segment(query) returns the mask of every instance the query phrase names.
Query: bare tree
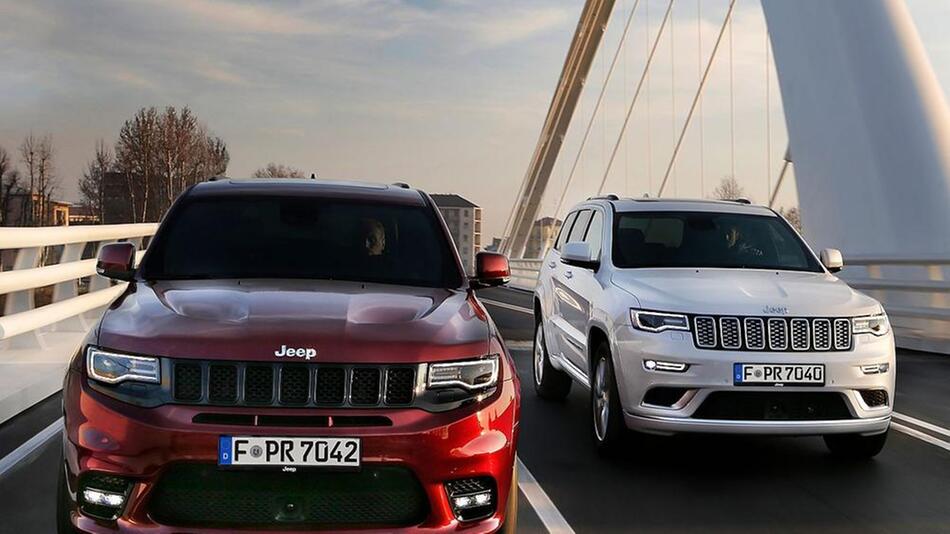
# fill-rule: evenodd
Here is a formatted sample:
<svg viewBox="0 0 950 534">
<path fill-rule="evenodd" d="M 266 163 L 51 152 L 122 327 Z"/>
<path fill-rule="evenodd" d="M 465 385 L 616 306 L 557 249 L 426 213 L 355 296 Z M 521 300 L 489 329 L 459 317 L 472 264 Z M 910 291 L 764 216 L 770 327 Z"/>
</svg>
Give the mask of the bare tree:
<svg viewBox="0 0 950 534">
<path fill-rule="evenodd" d="M 288 165 L 271 162 L 264 167 L 258 169 L 251 175 L 255 178 L 304 178 L 305 176 L 304 171 Z"/>
<path fill-rule="evenodd" d="M 97 141 L 93 160 L 89 162 L 83 176 L 80 181 L 79 188 L 82 199 L 82 204 L 91 210 L 102 222 L 103 218 L 102 208 L 104 201 L 103 179 L 106 173 L 112 171 L 114 166 L 114 156 L 103 139 Z"/>
<path fill-rule="evenodd" d="M 20 187 L 19 182 L 20 179 L 19 172 L 15 167 L 12 159 L 6 149 L 0 146 L 0 226 L 9 225 L 8 216 L 10 212 L 10 202 L 12 194 L 18 192 Z"/>
<path fill-rule="evenodd" d="M 52 137 L 48 135 L 37 137 L 31 133 L 24 138 L 20 148 L 21 160 L 26 167 L 26 171 L 29 182 L 29 193 L 24 208 L 27 214 L 27 225 L 43 225 L 49 223 L 49 209 L 51 198 L 58 186 L 54 170 L 53 160 L 54 156 Z"/>
<path fill-rule="evenodd" d="M 744 189 L 733 176 L 724 176 L 719 185 L 712 191 L 712 198 L 723 200 L 732 200 L 740 198 L 747 198 Z"/>
<path fill-rule="evenodd" d="M 133 222 L 156 221 L 168 208 L 177 196 L 188 187 L 207 178 L 225 173 L 229 162 L 229 155 L 224 141 L 208 134 L 207 129 L 187 106 L 179 111 L 170 106 L 161 112 L 153 108 L 142 108 L 122 126 L 116 148 L 115 169 L 126 177 L 129 189 L 129 198 Z"/>
<path fill-rule="evenodd" d="M 803 229 L 802 224 L 800 211 L 798 207 L 793 207 L 789 209 L 781 208 L 777 212 L 784 217 L 799 233 L 803 233 Z"/>
</svg>

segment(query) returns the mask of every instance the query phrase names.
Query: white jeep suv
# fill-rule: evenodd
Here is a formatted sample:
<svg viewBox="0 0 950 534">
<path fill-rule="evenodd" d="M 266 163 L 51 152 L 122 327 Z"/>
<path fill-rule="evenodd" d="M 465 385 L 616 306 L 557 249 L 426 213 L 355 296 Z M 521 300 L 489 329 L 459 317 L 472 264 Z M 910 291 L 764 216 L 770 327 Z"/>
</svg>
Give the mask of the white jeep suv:
<svg viewBox="0 0 950 534">
<path fill-rule="evenodd" d="M 889 322 L 879 302 L 853 290 L 833 274 L 842 268 L 841 252 L 826 248 L 818 258 L 785 220 L 770 209 L 740 201 L 702 201 L 651 199 L 619 199 L 614 195 L 590 199 L 571 209 L 554 246 L 543 260 L 535 296 L 534 385 L 540 397 L 564 399 L 575 381 L 590 390 L 593 437 L 599 451 L 615 450 L 627 428 L 662 434 L 685 432 L 798 435 L 822 435 L 833 454 L 868 458 L 879 453 L 885 442 L 894 399 L 895 348 Z"/>
</svg>

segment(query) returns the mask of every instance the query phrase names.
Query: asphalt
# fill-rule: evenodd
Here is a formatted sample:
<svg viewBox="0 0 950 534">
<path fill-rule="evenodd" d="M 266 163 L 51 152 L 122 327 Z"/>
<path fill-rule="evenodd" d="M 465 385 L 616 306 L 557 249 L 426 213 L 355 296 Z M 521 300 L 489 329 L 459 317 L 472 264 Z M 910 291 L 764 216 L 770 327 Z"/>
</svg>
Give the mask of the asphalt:
<svg viewBox="0 0 950 534">
<path fill-rule="evenodd" d="M 950 532 L 950 451 L 892 429 L 885 450 L 870 462 L 844 462 L 829 456 L 820 438 L 782 438 L 695 436 L 660 437 L 634 434 L 624 455 L 608 460 L 595 455 L 589 434 L 588 393 L 576 385 L 567 400 L 554 403 L 537 398 L 532 391 L 529 347 L 533 326 L 530 314 L 488 303 L 488 309 L 510 347 L 523 382 L 520 457 L 575 532 L 624 532 L 637 531 L 802 532 L 819 530 L 834 532 Z M 55 490 L 60 444 L 55 437 L 0 477 L 0 534 L 54 533 Z M 950 357 L 902 351 L 898 356 L 898 387 L 896 406 L 900 412 L 945 428 L 950 427 Z M 59 395 L 54 395 L 0 427 L 0 459 L 57 419 L 61 413 Z M 530 308 L 531 294 L 496 288 L 479 293 L 486 300 Z M 522 494 L 520 498 L 519 532 L 546 532 L 545 526 Z"/>
</svg>

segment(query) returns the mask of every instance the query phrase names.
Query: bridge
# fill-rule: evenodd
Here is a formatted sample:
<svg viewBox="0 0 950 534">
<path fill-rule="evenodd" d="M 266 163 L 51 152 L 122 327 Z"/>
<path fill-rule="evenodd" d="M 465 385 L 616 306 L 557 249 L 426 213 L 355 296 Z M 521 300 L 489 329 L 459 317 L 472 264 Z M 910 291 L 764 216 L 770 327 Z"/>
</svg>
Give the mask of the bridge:
<svg viewBox="0 0 950 534">
<path fill-rule="evenodd" d="M 840 274 L 852 286 L 884 302 L 899 344 L 897 406 L 889 445 L 871 466 L 834 463 L 816 438 L 784 440 L 696 437 L 639 439 L 630 457 L 616 464 L 598 461 L 586 439 L 586 394 L 577 388 L 564 403 L 545 402 L 524 391 L 521 452 L 522 531 L 590 531 L 764 528 L 862 530 L 946 530 L 950 521 L 950 334 L 950 111 L 902 0 L 763 1 L 759 16 L 737 23 L 736 1 L 586 0 L 535 149 L 507 222 L 502 250 L 512 258 L 513 288 L 480 292 L 503 333 L 522 376 L 530 376 L 531 291 L 551 235 L 531 236 L 538 219 L 561 220 L 573 203 L 596 194 L 708 197 L 722 176 L 738 178 L 762 203 L 774 208 L 800 205 L 804 236 L 814 248 L 841 247 L 847 268 Z M 157 224 L 130 224 L 63 228 L 0 228 L 0 253 L 11 270 L 0 272 L 0 495 L 6 496 L 0 532 L 52 531 L 60 415 L 58 391 L 65 366 L 100 313 L 124 288 L 96 275 L 93 258 L 102 245 L 120 240 L 135 242 L 142 255 Z"/>
</svg>

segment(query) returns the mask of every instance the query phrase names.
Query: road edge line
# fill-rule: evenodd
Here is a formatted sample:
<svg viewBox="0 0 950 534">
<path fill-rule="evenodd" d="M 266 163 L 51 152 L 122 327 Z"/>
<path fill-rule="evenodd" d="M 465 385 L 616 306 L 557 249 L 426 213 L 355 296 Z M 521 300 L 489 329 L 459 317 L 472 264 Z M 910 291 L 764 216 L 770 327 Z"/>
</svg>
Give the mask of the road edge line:
<svg viewBox="0 0 950 534">
<path fill-rule="evenodd" d="M 479 298 L 480 301 L 485 304 L 500 307 L 506 309 L 523 313 L 533 315 L 533 310 L 525 307 L 494 300 L 489 299 Z"/>
<path fill-rule="evenodd" d="M 518 470 L 519 482 L 519 487 L 550 534 L 571 534 L 575 532 L 550 498 L 518 456 L 516 460 Z"/>
<path fill-rule="evenodd" d="M 892 412 L 892 417 L 904 423 L 908 423 L 941 435 L 948 437 L 950 437 L 950 430 L 947 429 L 926 421 L 909 416 L 895 411 L 896 412 Z"/>
<path fill-rule="evenodd" d="M 61 417 L 55 421 L 5 456 L 0 461 L 0 478 L 4 477 L 7 473 L 54 437 L 62 430 L 65 418 Z"/>
<path fill-rule="evenodd" d="M 896 422 L 892 421 L 890 425 L 893 428 L 898 431 L 943 449 L 950 451 L 950 442 L 947 442 L 915 429 Z"/>
</svg>

